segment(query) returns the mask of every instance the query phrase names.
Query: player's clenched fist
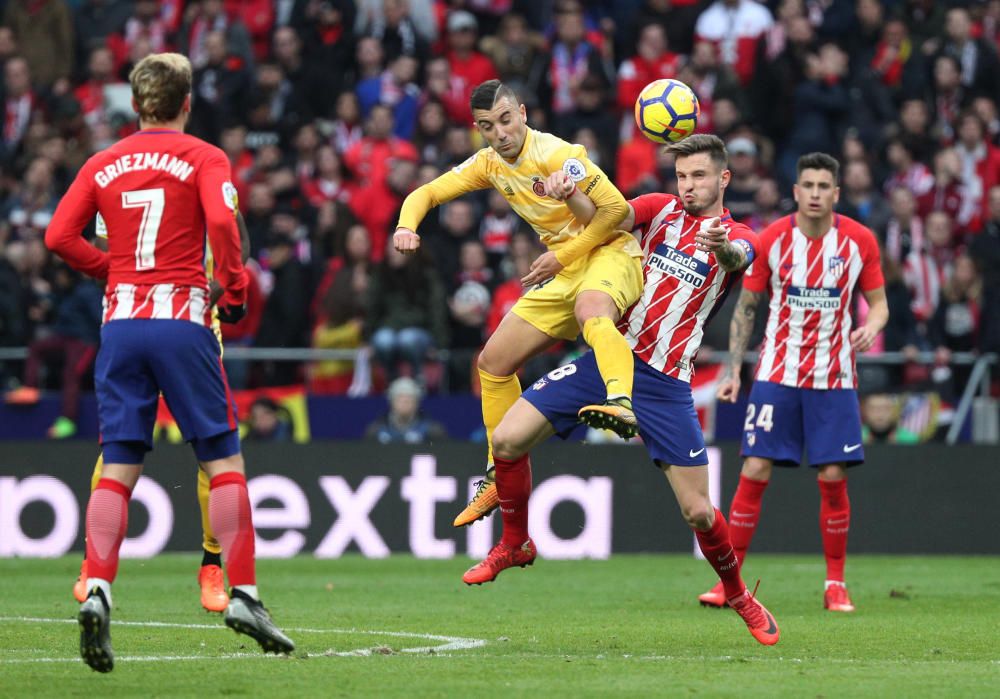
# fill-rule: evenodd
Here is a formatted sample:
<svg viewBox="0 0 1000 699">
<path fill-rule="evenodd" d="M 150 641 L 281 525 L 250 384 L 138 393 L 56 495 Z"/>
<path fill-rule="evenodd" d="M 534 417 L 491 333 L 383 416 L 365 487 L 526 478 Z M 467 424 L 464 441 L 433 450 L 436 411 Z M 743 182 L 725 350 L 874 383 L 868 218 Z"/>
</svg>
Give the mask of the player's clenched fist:
<svg viewBox="0 0 1000 699">
<path fill-rule="evenodd" d="M 397 228 L 394 234 L 393 239 L 394 246 L 397 251 L 405 255 L 415 252 L 420 246 L 420 236 L 410 229 L 404 228 Z"/>
<path fill-rule="evenodd" d="M 734 374 L 727 376 L 721 380 L 717 387 L 717 399 L 726 402 L 735 403 L 738 397 L 741 383 L 738 374 Z"/>
<path fill-rule="evenodd" d="M 560 170 L 550 174 L 544 183 L 546 194 L 550 197 L 560 201 L 564 201 L 572 195 L 576 187 L 575 183 L 564 171 Z"/>
</svg>

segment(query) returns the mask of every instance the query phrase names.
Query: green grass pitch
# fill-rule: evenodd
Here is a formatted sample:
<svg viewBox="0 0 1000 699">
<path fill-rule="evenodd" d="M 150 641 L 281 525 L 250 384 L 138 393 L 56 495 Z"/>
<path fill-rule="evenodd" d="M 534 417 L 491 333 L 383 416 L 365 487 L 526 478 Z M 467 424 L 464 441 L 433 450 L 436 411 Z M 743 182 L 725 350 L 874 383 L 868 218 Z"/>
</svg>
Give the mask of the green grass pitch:
<svg viewBox="0 0 1000 699">
<path fill-rule="evenodd" d="M 299 644 L 294 658 L 266 657 L 199 607 L 195 579 L 198 557 L 177 554 L 147 561 L 124 560 L 114 594 L 113 638 L 117 668 L 109 675 L 94 673 L 78 659 L 75 604 L 70 593 L 79 560 L 0 560 L 0 696 L 208 696 L 547 697 L 622 696 L 836 697 L 997 696 L 1000 667 L 1000 564 L 998 558 L 853 556 L 848 560 L 848 573 L 857 613 L 839 616 L 822 610 L 822 556 L 751 556 L 745 574 L 752 582 L 761 577 L 759 595 L 781 623 L 782 639 L 773 649 L 757 645 L 733 611 L 700 609 L 694 597 L 714 582 L 709 566 L 688 556 L 617 556 L 608 561 L 540 561 L 532 568 L 506 571 L 494 583 L 469 589 L 459 581 L 467 560 L 424 561 L 398 556 L 383 560 L 302 558 L 259 563 L 259 585 L 272 614 Z"/>
</svg>

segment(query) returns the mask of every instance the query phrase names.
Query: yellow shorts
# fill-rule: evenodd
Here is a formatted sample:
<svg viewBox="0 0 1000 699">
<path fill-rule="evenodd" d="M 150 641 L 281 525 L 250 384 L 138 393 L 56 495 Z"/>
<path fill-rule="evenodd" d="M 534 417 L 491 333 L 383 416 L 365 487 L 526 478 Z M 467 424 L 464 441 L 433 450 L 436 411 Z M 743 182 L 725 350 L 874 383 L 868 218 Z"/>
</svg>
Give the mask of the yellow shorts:
<svg viewBox="0 0 1000 699">
<path fill-rule="evenodd" d="M 579 336 L 580 330 L 574 311 L 576 297 L 583 291 L 592 290 L 601 291 L 611 296 L 621 314 L 639 299 L 643 285 L 642 263 L 640 259 L 617 247 L 601 246 L 591 252 L 588 256 L 564 269 L 552 279 L 534 287 L 518 300 L 511 310 L 518 316 L 549 336 L 561 339 L 572 340 Z"/>
</svg>

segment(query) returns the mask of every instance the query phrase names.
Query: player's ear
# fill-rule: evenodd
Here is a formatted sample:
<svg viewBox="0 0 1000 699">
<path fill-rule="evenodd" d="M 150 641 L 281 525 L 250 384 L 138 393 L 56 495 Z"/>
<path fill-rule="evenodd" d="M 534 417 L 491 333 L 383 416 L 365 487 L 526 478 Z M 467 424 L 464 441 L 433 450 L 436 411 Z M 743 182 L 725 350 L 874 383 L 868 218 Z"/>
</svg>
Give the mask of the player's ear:
<svg viewBox="0 0 1000 699">
<path fill-rule="evenodd" d="M 192 95 L 189 93 L 185 98 L 184 102 L 182 106 L 182 111 L 188 114 L 191 110 Z"/>
<path fill-rule="evenodd" d="M 835 204 L 839 202 L 840 191 L 840 187 L 838 186 L 834 188 L 833 199 L 833 203 Z"/>
<path fill-rule="evenodd" d="M 527 122 L 526 112 L 526 108 L 524 104 L 523 103 L 519 105 L 519 113 L 521 117 L 523 123 Z"/>
<path fill-rule="evenodd" d="M 796 203 L 800 202 L 799 201 L 799 186 L 796 182 L 793 185 L 793 198 Z"/>
<path fill-rule="evenodd" d="M 723 190 L 727 187 L 730 182 L 731 178 L 731 171 L 727 168 L 722 170 L 720 177 L 720 186 Z"/>
</svg>

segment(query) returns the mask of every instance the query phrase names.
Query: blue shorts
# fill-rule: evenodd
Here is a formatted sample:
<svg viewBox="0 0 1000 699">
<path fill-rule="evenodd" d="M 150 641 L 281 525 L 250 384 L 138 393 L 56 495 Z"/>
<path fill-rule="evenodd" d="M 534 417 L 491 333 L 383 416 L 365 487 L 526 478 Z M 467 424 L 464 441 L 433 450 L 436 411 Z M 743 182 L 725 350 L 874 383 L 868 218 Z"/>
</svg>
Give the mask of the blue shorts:
<svg viewBox="0 0 1000 699">
<path fill-rule="evenodd" d="M 662 374 L 634 356 L 634 372 L 633 406 L 639 425 L 639 433 L 651 458 L 667 465 L 700 466 L 708 463 L 703 433 L 694 407 L 690 384 Z M 566 438 L 579 423 L 578 410 L 586 405 L 602 403 L 608 394 L 593 352 L 588 352 L 573 362 L 553 370 L 534 383 L 523 395 L 552 425 L 559 436 Z"/>
<path fill-rule="evenodd" d="M 852 389 L 798 389 L 771 382 L 755 381 L 751 390 L 744 426 L 741 455 L 759 457 L 771 460 L 778 466 L 799 466 L 804 447 L 808 464 L 813 467 L 841 463 L 851 466 L 863 463 L 864 459 L 859 403 L 856 391 Z"/>
<path fill-rule="evenodd" d="M 211 329 L 185 320 L 149 319 L 130 319 L 107 322 L 101 329 L 101 344 L 95 363 L 95 385 L 102 444 L 127 443 L 151 448 L 159 398 L 162 394 L 185 440 L 194 443 L 200 459 L 223 458 L 239 452 L 239 439 L 212 439 L 234 432 L 238 426 L 236 409 L 221 362 L 219 343 Z"/>
</svg>

